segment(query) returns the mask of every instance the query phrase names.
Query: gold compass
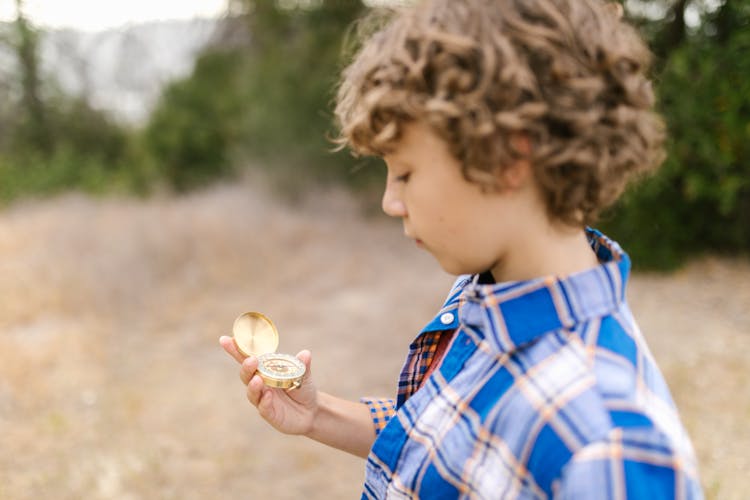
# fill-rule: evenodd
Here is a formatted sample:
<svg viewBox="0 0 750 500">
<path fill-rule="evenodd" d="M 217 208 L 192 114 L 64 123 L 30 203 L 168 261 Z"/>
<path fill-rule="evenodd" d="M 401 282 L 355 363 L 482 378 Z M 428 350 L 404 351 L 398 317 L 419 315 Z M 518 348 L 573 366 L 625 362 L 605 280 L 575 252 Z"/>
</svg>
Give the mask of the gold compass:
<svg viewBox="0 0 750 500">
<path fill-rule="evenodd" d="M 255 356 L 259 359 L 257 371 L 267 386 L 286 389 L 294 389 L 299 387 L 307 368 L 300 360 L 293 356 L 275 352 L 279 341 L 278 331 L 272 321 L 263 314 L 256 312 L 246 312 L 239 316 L 234 322 L 232 331 L 235 344 L 240 352 L 246 356 Z"/>
</svg>

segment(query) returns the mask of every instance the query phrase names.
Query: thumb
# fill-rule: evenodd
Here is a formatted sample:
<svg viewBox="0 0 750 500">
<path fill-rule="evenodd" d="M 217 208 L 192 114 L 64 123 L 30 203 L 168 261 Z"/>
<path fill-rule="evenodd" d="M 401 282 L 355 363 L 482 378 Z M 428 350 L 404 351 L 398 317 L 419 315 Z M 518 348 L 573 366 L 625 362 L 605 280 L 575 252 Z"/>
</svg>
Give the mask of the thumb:
<svg viewBox="0 0 750 500">
<path fill-rule="evenodd" d="M 310 350 L 301 350 L 296 356 L 305 366 L 306 369 L 304 377 L 306 380 L 311 374 L 311 358 L 312 356 Z"/>
</svg>

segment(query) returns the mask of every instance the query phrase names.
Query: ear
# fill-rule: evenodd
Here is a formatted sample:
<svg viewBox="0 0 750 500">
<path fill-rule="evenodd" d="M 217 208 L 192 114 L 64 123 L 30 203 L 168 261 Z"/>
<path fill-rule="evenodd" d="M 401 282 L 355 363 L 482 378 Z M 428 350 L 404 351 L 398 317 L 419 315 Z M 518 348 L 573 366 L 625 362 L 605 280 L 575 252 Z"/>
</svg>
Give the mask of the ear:
<svg viewBox="0 0 750 500">
<path fill-rule="evenodd" d="M 520 132 L 512 135 L 510 139 L 510 145 L 516 152 L 520 154 L 520 158 L 510 165 L 506 166 L 502 174 L 502 181 L 504 186 L 510 189 L 517 189 L 525 183 L 529 179 L 532 174 L 531 165 L 528 158 L 531 152 L 531 143 L 527 134 Z"/>
<path fill-rule="evenodd" d="M 515 151 L 517 153 L 524 157 L 528 157 L 531 153 L 531 142 L 529 137 L 526 132 L 516 132 L 511 135 L 510 140 L 510 145 Z"/>
</svg>

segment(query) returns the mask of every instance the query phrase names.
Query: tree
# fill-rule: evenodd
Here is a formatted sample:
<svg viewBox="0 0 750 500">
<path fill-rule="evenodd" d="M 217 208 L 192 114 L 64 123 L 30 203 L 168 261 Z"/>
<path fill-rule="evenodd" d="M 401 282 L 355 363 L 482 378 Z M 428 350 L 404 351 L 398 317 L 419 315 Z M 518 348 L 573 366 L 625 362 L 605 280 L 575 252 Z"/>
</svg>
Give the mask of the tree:
<svg viewBox="0 0 750 500">
<path fill-rule="evenodd" d="M 52 150 L 52 139 L 48 125 L 45 107 L 42 97 L 42 86 L 38 53 L 38 33 L 23 13 L 23 0 L 16 0 L 15 40 L 11 44 L 16 52 L 20 77 L 22 101 L 22 106 L 24 122 L 19 131 L 24 136 L 22 140 L 28 141 L 32 147 L 46 155 L 50 154 Z"/>
<path fill-rule="evenodd" d="M 251 43 L 246 50 L 247 63 L 244 67 L 244 77 L 247 87 L 247 100 L 250 104 L 245 123 L 245 142 L 251 155 L 259 156 L 267 161 L 280 160 L 286 163 L 316 167 L 317 176 L 342 177 L 342 169 L 348 171 L 352 162 L 344 155 L 335 157 L 330 153 L 331 145 L 326 139 L 332 129 L 332 113 L 330 108 L 335 84 L 341 67 L 342 43 L 350 25 L 362 13 L 364 6 L 358 1 L 346 1 L 330 0 L 286 2 L 271 0 L 238 0 L 244 2 Z"/>
<path fill-rule="evenodd" d="M 320 0 L 316 1 L 234 0 L 229 6 L 234 15 L 226 20 L 223 36 L 198 60 L 194 72 L 187 80 L 173 84 L 165 91 L 145 133 L 147 147 L 154 155 L 171 184 L 181 190 L 196 186 L 209 179 L 233 171 L 236 164 L 248 159 L 269 169 L 295 171 L 287 178 L 294 180 L 343 179 L 351 169 L 351 160 L 344 154 L 331 154 L 332 144 L 327 140 L 332 124 L 331 99 L 339 70 L 342 41 L 351 22 L 361 13 L 363 6 L 359 1 Z M 245 34 L 238 34 L 238 26 L 242 26 Z"/>
<path fill-rule="evenodd" d="M 212 179 L 229 174 L 233 169 L 231 152 L 240 140 L 239 131 L 241 116 L 246 105 L 242 97 L 239 67 L 241 59 L 236 51 L 209 50 L 199 58 L 190 77 L 173 83 L 166 88 L 157 107 L 152 114 L 143 136 L 146 147 L 167 182 L 179 191 L 184 191 L 201 185 Z"/>
<path fill-rule="evenodd" d="M 698 4 L 697 0 L 692 2 L 675 2 L 670 9 L 680 11 L 665 19 L 653 21 L 651 28 L 656 49 L 662 53 L 656 73 L 659 106 L 666 119 L 669 131 L 668 158 L 656 176 L 633 190 L 613 214 L 607 225 L 623 239 L 635 243 L 630 247 L 636 261 L 659 267 L 673 267 L 689 256 L 708 251 L 750 254 L 750 121 L 750 13 L 750 3 L 727 0 L 713 10 L 699 9 L 703 14 L 698 25 L 688 29 L 684 21 L 684 10 Z"/>
<path fill-rule="evenodd" d="M 43 35 L 25 15 L 23 1 L 16 0 L 16 20 L 0 34 L 0 41 L 6 45 L 14 60 L 5 70 L 0 124 L 0 200 L 5 201 L 30 193 L 39 194 L 74 188 L 101 190 L 121 181 L 123 168 L 132 154 L 129 133 L 106 114 L 92 107 L 85 96 L 72 97 L 63 93 L 53 78 L 43 74 L 39 57 L 40 40 Z"/>
</svg>

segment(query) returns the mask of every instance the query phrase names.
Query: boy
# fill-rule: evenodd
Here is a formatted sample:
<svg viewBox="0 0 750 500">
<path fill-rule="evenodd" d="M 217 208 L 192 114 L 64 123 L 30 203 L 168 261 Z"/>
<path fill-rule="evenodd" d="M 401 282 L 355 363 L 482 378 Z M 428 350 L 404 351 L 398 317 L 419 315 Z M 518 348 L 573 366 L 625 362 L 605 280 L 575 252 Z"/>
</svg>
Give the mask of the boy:
<svg viewBox="0 0 750 500">
<path fill-rule="evenodd" d="M 701 498 L 693 450 L 659 372 L 624 300 L 630 260 L 615 242 L 586 226 L 619 196 L 630 177 L 655 168 L 662 158 L 663 126 L 652 110 L 653 95 L 646 75 L 650 54 L 633 30 L 621 22 L 618 9 L 595 0 L 426 0 L 398 14 L 366 42 L 343 76 L 336 110 L 343 142 L 359 153 L 383 156 L 389 173 L 381 206 L 388 215 L 402 219 L 406 236 L 431 253 L 446 271 L 459 276 L 444 306 L 411 345 L 399 382 L 397 401 L 364 399 L 358 403 L 344 401 L 316 390 L 309 372 L 300 388 L 287 392 L 262 386 L 255 357 L 244 359 L 225 336 L 222 347 L 242 364 L 240 374 L 249 400 L 272 426 L 283 433 L 300 434 L 368 459 L 363 498 Z M 310 368 L 310 352 L 297 355 Z"/>
</svg>

